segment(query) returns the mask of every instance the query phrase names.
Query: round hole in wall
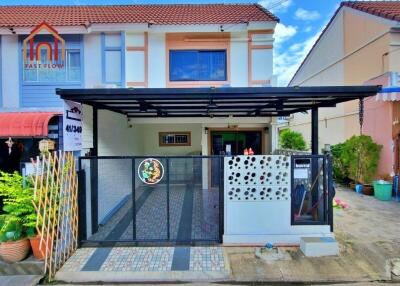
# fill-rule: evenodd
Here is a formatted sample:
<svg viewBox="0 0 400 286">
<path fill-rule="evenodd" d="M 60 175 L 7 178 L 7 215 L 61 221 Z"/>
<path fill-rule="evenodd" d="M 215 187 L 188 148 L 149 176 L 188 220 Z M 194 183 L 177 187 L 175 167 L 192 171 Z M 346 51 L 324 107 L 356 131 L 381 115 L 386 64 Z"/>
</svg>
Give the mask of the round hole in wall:
<svg viewBox="0 0 400 286">
<path fill-rule="evenodd" d="M 229 160 L 228 163 L 230 165 L 234 164 L 233 163 L 233 160 Z"/>
<path fill-rule="evenodd" d="M 269 172 L 267 175 L 269 177 L 273 176 L 271 175 L 273 174 Z"/>
<path fill-rule="evenodd" d="M 268 188 L 267 191 L 269 193 L 273 190 L 270 188 Z"/>
<path fill-rule="evenodd" d="M 256 160 L 255 156 L 254 158 L 253 156 L 251 159 L 252 162 L 255 162 Z"/>
<path fill-rule="evenodd" d="M 276 191 L 275 194 L 277 196 L 278 196 L 282 193 L 280 191 Z"/>
<path fill-rule="evenodd" d="M 263 196 L 265 194 L 264 191 L 261 191 L 260 194 L 260 196 Z"/>
<path fill-rule="evenodd" d="M 228 195 L 233 195 L 233 193 L 234 192 L 230 191 L 229 190 Z"/>
<path fill-rule="evenodd" d="M 256 175 L 256 173 L 252 173 L 251 176 L 254 178 Z"/>
<path fill-rule="evenodd" d="M 247 196 L 249 193 L 248 191 L 245 191 L 244 194 L 245 195 Z"/>
<path fill-rule="evenodd" d="M 264 160 L 260 160 L 260 165 L 262 165 L 264 164 Z M 264 166 L 262 166 L 262 167 L 263 167 Z"/>
<path fill-rule="evenodd" d="M 240 157 L 236 157 L 236 162 L 240 162 Z"/>
<path fill-rule="evenodd" d="M 236 192 L 239 193 L 240 192 L 240 188 L 236 188 Z"/>
<path fill-rule="evenodd" d="M 269 162 L 273 159 L 270 157 L 268 157 L 267 160 Z"/>
<path fill-rule="evenodd" d="M 238 171 L 236 174 L 237 179 L 239 176 L 240 178 L 240 173 Z"/>
<path fill-rule="evenodd" d="M 255 193 L 256 192 L 256 188 L 252 188 L 251 191 L 251 192 Z"/>
<path fill-rule="evenodd" d="M 275 164 L 277 165 L 281 162 L 279 160 L 276 160 Z"/>
<path fill-rule="evenodd" d="M 262 175 L 260 177 L 261 182 L 262 180 L 263 181 L 265 177 Z M 262 182 L 262 183 L 263 183 L 264 182 Z"/>
</svg>

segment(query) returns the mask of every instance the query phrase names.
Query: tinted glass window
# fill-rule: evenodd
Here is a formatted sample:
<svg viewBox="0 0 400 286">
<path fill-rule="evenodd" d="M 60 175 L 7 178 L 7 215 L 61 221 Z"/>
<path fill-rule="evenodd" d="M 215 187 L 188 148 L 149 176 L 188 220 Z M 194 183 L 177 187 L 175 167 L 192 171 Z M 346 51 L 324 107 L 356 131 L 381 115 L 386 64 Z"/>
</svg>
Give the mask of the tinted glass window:
<svg viewBox="0 0 400 286">
<path fill-rule="evenodd" d="M 170 81 L 222 81 L 226 80 L 226 50 L 172 50 L 170 53 Z"/>
</svg>

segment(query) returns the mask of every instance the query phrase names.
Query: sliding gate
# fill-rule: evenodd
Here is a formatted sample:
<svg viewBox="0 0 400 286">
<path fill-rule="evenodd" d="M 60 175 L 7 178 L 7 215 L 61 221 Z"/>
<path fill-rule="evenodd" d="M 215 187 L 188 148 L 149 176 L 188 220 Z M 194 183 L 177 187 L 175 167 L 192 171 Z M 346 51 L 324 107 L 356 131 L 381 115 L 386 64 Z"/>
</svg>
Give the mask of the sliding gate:
<svg viewBox="0 0 400 286">
<path fill-rule="evenodd" d="M 168 244 L 217 243 L 222 241 L 223 213 L 223 157 L 215 156 L 135 157 L 98 156 L 100 157 L 79 157 L 79 179 L 80 241 L 85 245 L 139 244 L 157 244 L 164 243 Z"/>
</svg>

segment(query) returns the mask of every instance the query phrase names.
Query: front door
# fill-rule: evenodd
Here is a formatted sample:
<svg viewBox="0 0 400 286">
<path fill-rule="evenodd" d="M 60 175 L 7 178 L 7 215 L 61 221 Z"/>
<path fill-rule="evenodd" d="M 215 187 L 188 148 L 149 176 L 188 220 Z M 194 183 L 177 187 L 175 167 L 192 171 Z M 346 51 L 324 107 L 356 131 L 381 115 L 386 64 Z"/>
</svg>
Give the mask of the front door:
<svg viewBox="0 0 400 286">
<path fill-rule="evenodd" d="M 210 135 L 211 137 L 211 151 L 210 155 L 243 155 L 245 149 L 251 148 L 256 156 L 262 154 L 262 130 L 257 131 L 231 130 L 226 131 L 211 131 Z M 220 166 L 218 165 L 218 161 L 214 160 L 211 166 L 211 186 L 214 187 L 221 183 L 220 182 L 219 172 L 213 170 L 219 170 Z"/>
<path fill-rule="evenodd" d="M 251 148 L 256 156 L 262 154 L 262 131 L 249 131 L 239 130 L 237 131 L 211 131 L 211 151 L 210 155 L 243 155 L 245 149 Z"/>
</svg>

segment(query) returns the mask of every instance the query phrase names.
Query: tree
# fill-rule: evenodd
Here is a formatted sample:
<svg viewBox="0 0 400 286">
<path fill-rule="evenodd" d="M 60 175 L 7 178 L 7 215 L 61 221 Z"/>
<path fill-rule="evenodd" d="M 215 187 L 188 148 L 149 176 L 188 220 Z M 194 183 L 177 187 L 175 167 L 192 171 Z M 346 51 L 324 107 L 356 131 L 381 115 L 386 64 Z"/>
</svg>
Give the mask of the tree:
<svg viewBox="0 0 400 286">
<path fill-rule="evenodd" d="M 285 129 L 279 133 L 279 141 L 281 148 L 294 150 L 305 151 L 308 149 L 305 141 L 301 133 L 293 131 L 289 129 Z"/>
</svg>

